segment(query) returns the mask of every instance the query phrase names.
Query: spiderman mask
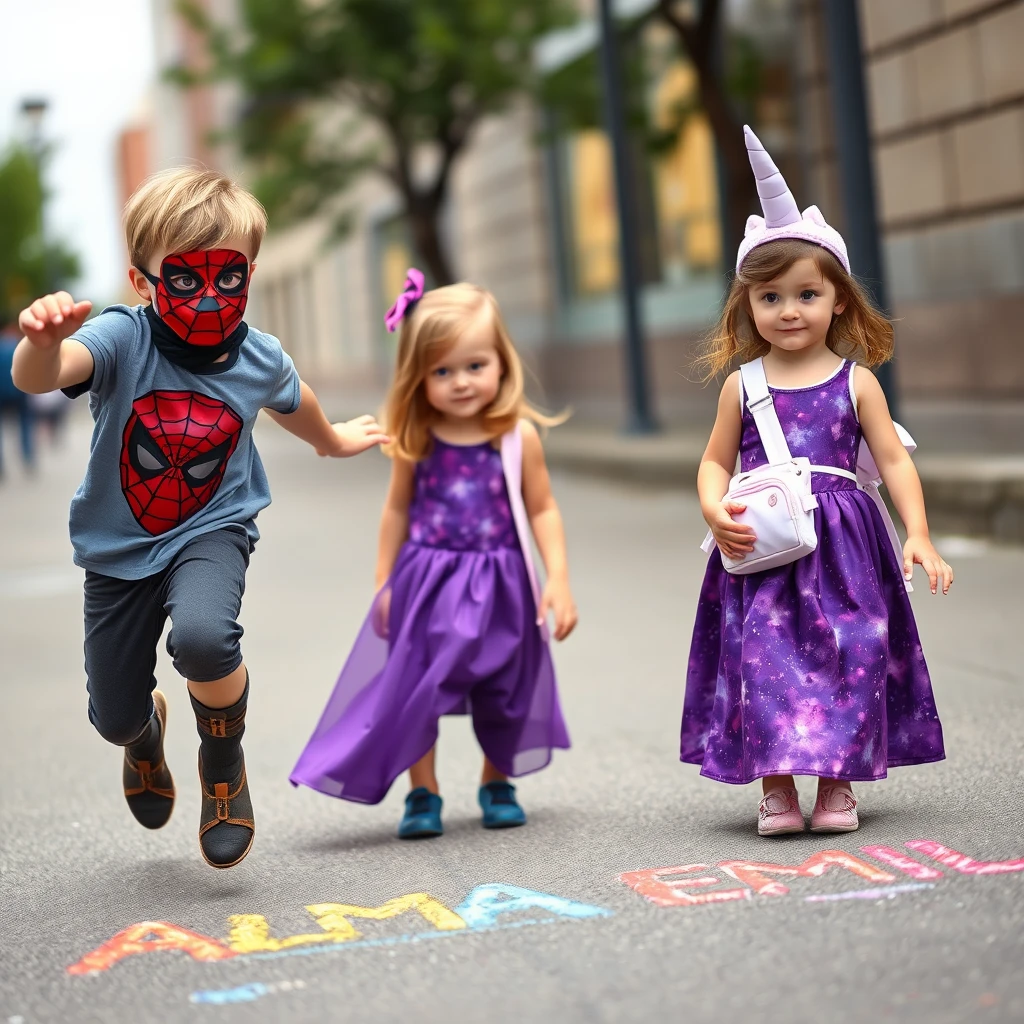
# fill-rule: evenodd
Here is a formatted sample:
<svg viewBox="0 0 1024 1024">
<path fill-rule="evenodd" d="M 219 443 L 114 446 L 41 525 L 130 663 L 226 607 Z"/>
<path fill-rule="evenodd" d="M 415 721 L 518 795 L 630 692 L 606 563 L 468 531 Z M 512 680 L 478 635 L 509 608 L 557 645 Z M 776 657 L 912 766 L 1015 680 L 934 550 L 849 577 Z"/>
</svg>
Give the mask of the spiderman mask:
<svg viewBox="0 0 1024 1024">
<path fill-rule="evenodd" d="M 195 392 L 156 390 L 136 399 L 123 433 L 120 468 L 122 490 L 134 517 L 149 534 L 158 536 L 180 525 L 209 503 L 220 487 L 227 464 L 240 439 L 244 421 L 222 401 Z"/>
<path fill-rule="evenodd" d="M 249 265 L 246 256 L 234 250 L 212 249 L 168 255 L 162 262 L 159 278 L 139 268 L 156 290 L 155 305 L 158 316 L 181 340 L 190 345 L 207 348 L 223 345 L 240 324 L 246 304 L 249 279 Z"/>
</svg>

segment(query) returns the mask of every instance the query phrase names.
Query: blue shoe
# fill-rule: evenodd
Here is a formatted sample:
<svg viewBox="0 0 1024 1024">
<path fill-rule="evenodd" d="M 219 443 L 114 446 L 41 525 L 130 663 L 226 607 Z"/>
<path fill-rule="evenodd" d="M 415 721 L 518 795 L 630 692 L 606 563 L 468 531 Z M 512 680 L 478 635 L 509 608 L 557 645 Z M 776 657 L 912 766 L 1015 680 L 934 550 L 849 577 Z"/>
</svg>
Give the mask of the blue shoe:
<svg viewBox="0 0 1024 1024">
<path fill-rule="evenodd" d="M 478 799 L 483 812 L 483 827 L 490 829 L 508 828 L 526 825 L 526 814 L 515 798 L 515 787 L 507 782 L 495 781 L 479 787 Z"/>
<path fill-rule="evenodd" d="M 418 787 L 409 793 L 406 799 L 406 808 L 398 830 L 398 837 L 404 839 L 425 838 L 443 835 L 443 827 L 441 819 L 442 798 L 424 787 Z"/>
</svg>

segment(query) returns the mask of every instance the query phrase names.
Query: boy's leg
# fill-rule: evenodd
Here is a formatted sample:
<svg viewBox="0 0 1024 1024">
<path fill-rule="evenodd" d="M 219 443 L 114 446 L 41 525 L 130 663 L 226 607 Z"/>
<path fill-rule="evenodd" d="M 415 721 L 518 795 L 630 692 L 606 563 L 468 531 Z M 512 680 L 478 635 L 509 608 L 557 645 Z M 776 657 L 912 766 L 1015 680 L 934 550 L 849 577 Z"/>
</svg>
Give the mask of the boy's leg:
<svg viewBox="0 0 1024 1024">
<path fill-rule="evenodd" d="M 185 547 L 173 563 L 164 583 L 163 603 L 173 625 L 166 645 L 178 672 L 187 679 L 200 738 L 199 770 L 203 796 L 199 835 L 202 856 L 214 867 L 230 867 L 241 861 L 251 849 L 255 829 L 242 748 L 249 681 L 240 650 L 242 631 L 238 621 L 249 554 L 249 540 L 244 530 L 228 528 L 200 537 Z"/>
<path fill-rule="evenodd" d="M 160 577 L 127 581 L 87 571 L 84 592 L 85 632 L 85 659 L 88 683 L 90 721 L 101 735 L 110 742 L 124 747 L 123 788 L 131 812 L 143 826 L 154 829 L 165 825 L 173 809 L 175 793 L 172 776 L 164 761 L 163 742 L 166 708 L 155 684 L 156 649 L 166 616 L 154 595 Z"/>
</svg>

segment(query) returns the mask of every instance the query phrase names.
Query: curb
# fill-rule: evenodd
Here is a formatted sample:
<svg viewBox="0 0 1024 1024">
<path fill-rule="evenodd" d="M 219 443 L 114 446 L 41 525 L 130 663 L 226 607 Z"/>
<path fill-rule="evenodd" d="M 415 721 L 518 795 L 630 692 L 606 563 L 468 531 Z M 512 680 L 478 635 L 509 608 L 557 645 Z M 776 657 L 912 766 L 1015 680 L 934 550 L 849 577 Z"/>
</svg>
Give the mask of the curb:
<svg viewBox="0 0 1024 1024">
<path fill-rule="evenodd" d="M 929 456 L 915 460 L 924 493 L 930 527 L 933 532 L 989 538 L 998 541 L 1024 545 L 1024 456 Z M 544 441 L 549 465 L 584 476 L 662 488 L 695 490 L 695 481 L 705 445 L 685 438 L 632 438 L 615 436 L 552 435 Z"/>
</svg>

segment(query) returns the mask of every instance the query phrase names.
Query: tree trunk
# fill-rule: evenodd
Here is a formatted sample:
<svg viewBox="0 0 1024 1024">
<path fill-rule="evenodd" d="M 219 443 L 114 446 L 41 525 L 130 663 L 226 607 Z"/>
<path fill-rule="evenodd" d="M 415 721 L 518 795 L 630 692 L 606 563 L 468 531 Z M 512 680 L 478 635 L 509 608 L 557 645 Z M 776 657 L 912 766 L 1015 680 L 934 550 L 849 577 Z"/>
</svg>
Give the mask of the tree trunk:
<svg viewBox="0 0 1024 1024">
<path fill-rule="evenodd" d="M 406 196 L 406 215 L 417 256 L 424 262 L 433 285 L 438 287 L 454 283 L 455 279 L 446 249 L 441 237 L 440 224 L 441 204 L 432 202 L 429 197 L 417 196 Z"/>
<path fill-rule="evenodd" d="M 742 130 L 732 113 L 721 79 L 709 66 L 695 62 L 702 105 L 709 119 L 722 165 L 725 182 L 725 201 L 727 216 L 723 224 L 723 249 L 725 260 L 732 261 L 745 233 L 745 224 L 748 216 L 756 211 L 755 182 L 750 166 Z"/>
<path fill-rule="evenodd" d="M 658 10 L 662 17 L 676 32 L 684 52 L 690 59 L 697 74 L 701 106 L 708 118 L 722 166 L 727 217 L 723 221 L 723 249 L 726 266 L 731 268 L 734 256 L 744 235 L 746 219 L 756 208 L 754 179 L 750 168 L 741 126 L 734 115 L 719 67 L 717 52 L 722 12 L 721 0 L 703 0 L 697 23 L 685 22 L 674 10 L 672 0 L 660 0 Z"/>
</svg>

